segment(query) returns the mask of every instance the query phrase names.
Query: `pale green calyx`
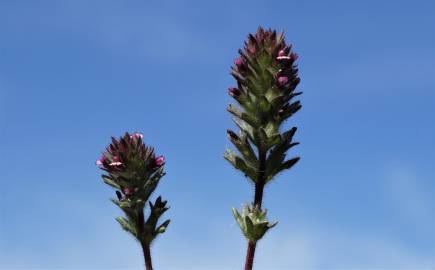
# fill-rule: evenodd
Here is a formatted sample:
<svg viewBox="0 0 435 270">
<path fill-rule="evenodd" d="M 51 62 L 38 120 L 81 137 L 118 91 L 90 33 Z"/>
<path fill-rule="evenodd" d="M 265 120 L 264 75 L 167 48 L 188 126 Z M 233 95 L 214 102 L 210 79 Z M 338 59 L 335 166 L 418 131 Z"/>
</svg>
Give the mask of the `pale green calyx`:
<svg viewBox="0 0 435 270">
<path fill-rule="evenodd" d="M 246 238 L 250 241 L 256 242 L 261 239 L 268 230 L 273 227 L 278 223 L 277 221 L 270 223 L 266 220 L 267 209 L 261 210 L 258 206 L 248 205 L 244 205 L 240 214 L 236 208 L 232 208 L 233 214 L 243 233 Z"/>
</svg>

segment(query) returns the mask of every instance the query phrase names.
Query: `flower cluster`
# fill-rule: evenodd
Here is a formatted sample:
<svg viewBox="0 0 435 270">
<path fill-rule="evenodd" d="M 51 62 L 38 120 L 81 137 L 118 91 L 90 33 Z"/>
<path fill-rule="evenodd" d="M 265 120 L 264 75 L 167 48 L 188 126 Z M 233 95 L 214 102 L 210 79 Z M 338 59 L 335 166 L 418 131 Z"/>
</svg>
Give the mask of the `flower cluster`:
<svg viewBox="0 0 435 270">
<path fill-rule="evenodd" d="M 281 123 L 301 108 L 300 102 L 289 103 L 293 97 L 302 94 L 294 91 L 300 81 L 297 74 L 298 70 L 295 63 L 299 56 L 291 51 L 291 45 L 286 44 L 282 33 L 270 30 L 266 31 L 262 28 L 259 28 L 255 35 L 249 34 L 244 49 L 239 50 L 240 57 L 234 60 L 234 64 L 231 69 L 231 73 L 237 82 L 237 87 L 231 87 L 228 89 L 229 95 L 236 99 L 245 111 L 246 116 L 244 120 L 254 127 L 259 127 L 269 125 L 270 133 L 277 133 L 277 129 Z M 229 111 L 234 114 L 234 108 L 229 108 Z"/>
<path fill-rule="evenodd" d="M 128 134 L 127 132 L 124 136 L 118 139 L 112 137 L 112 142 L 106 149 L 96 163 L 100 168 L 109 174 L 102 177 L 108 184 L 118 189 L 122 194 L 121 196 L 131 197 L 144 187 L 145 184 L 154 176 L 163 176 L 163 167 L 165 160 L 163 156 L 156 156 L 154 152 L 153 148 L 145 146 L 143 142 L 143 135 L 139 133 Z"/>
<path fill-rule="evenodd" d="M 268 182 L 278 173 L 293 166 L 299 159 L 297 157 L 284 161 L 288 149 L 298 144 L 291 141 L 296 131 L 295 127 L 281 134 L 280 128 L 284 122 L 301 108 L 300 101 L 292 100 L 302 92 L 294 92 L 300 80 L 297 74 L 298 70 L 295 63 L 298 57 L 291 49 L 291 45 L 286 44 L 283 34 L 269 29 L 267 31 L 260 27 L 255 34 L 249 34 L 243 49 L 239 50 L 240 57 L 235 60 L 230 72 L 237 81 L 237 87 L 229 87 L 228 92 L 241 106 L 229 105 L 228 111 L 235 116 L 234 120 L 240 131 L 238 133 L 228 130 L 228 136 L 231 142 L 235 145 L 241 156 L 231 150 L 227 150 L 224 156 L 235 168 L 240 170 L 255 183 Z M 265 162 L 261 162 L 259 152 L 263 153 L 262 158 Z M 253 146 L 257 147 L 258 151 L 253 151 Z"/>
<path fill-rule="evenodd" d="M 125 212 L 127 218 L 122 217 L 118 217 L 117 220 L 124 229 L 132 234 L 142 243 L 149 245 L 154 238 L 160 233 L 164 232 L 170 221 L 168 219 L 160 225 L 157 224 L 159 218 L 168 208 L 165 201 L 158 197 L 154 205 L 148 200 L 156 188 L 160 180 L 165 175 L 164 170 L 165 158 L 162 156 L 156 156 L 153 148 L 146 146 L 143 141 L 143 135 L 139 133 L 126 134 L 118 139 L 112 137 L 112 141 L 96 162 L 96 166 L 108 173 L 101 176 L 104 182 L 112 187 L 116 189 L 116 194 L 117 198 L 111 200 Z M 149 202 L 150 208 L 149 218 L 145 221 L 144 212 L 145 203 Z"/>
</svg>

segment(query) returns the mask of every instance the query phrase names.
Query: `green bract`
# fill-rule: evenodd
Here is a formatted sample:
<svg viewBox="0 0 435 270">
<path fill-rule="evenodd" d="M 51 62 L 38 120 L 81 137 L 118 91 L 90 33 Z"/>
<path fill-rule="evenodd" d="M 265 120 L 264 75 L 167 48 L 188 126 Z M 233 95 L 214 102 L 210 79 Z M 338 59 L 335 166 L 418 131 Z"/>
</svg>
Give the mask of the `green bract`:
<svg viewBox="0 0 435 270">
<path fill-rule="evenodd" d="M 278 222 L 269 223 L 266 218 L 267 211 L 266 209 L 262 210 L 257 206 L 251 205 L 247 205 L 242 208 L 241 214 L 234 208 L 232 208 L 233 214 L 237 222 L 245 237 L 250 241 L 256 242 L 256 241 L 260 240 L 269 229 L 275 226 Z"/>
</svg>

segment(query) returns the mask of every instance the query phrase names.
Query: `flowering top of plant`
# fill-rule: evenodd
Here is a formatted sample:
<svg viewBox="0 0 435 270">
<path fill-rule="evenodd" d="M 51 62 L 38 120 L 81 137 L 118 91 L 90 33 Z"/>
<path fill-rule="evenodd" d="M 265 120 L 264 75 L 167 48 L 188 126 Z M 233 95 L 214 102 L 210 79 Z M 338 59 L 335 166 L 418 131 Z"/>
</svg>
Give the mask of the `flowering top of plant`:
<svg viewBox="0 0 435 270">
<path fill-rule="evenodd" d="M 96 163 L 100 168 L 108 173 L 108 175 L 103 175 L 103 179 L 106 183 L 119 190 L 125 196 L 129 198 L 136 197 L 144 202 L 148 199 L 149 195 L 153 192 L 158 180 L 164 175 L 163 168 L 165 161 L 164 157 L 155 155 L 153 148 L 146 146 L 143 142 L 143 135 L 139 133 L 127 134 L 118 139 L 112 137 L 112 143 L 106 149 Z"/>
<path fill-rule="evenodd" d="M 301 108 L 300 101 L 293 101 L 294 97 L 302 93 L 294 91 L 300 80 L 297 74 L 298 70 L 295 63 L 299 56 L 291 51 L 291 45 L 286 44 L 283 34 L 269 29 L 267 31 L 260 27 L 254 35 L 249 34 L 243 49 L 239 50 L 240 57 L 236 59 L 231 69 L 231 73 L 237 82 L 237 87 L 229 87 L 229 93 L 239 104 L 241 108 L 229 104 L 228 111 L 235 116 L 234 121 L 240 129 L 239 135 L 228 129 L 228 136 L 230 140 L 240 152 L 241 156 L 236 155 L 233 151 L 229 150 L 225 153 L 225 158 L 254 182 L 268 182 L 278 173 L 293 166 L 300 158 L 293 158 L 285 161 L 286 150 L 299 143 L 292 143 L 293 136 L 296 131 L 296 127 L 280 134 L 280 127 L 284 122 Z M 258 148 L 257 154 L 253 149 L 251 143 Z"/>
<path fill-rule="evenodd" d="M 165 232 L 170 220 L 167 220 L 158 226 L 158 220 L 168 208 L 165 201 L 158 197 L 153 205 L 149 200 L 149 198 L 158 185 L 159 181 L 164 174 L 164 168 L 165 160 L 163 156 L 156 156 L 154 152 L 153 148 L 146 146 L 143 142 L 143 135 L 139 133 L 126 134 L 118 139 L 112 137 L 112 141 L 96 162 L 100 169 L 104 170 L 107 174 L 102 175 L 103 181 L 107 184 L 116 189 L 117 198 L 111 200 L 124 211 L 126 217 L 119 217 L 116 219 L 124 229 L 132 234 L 142 245 L 144 252 L 149 252 L 149 246 L 158 234 Z M 145 219 L 144 212 L 144 208 L 148 202 L 150 209 L 148 218 Z"/>
</svg>

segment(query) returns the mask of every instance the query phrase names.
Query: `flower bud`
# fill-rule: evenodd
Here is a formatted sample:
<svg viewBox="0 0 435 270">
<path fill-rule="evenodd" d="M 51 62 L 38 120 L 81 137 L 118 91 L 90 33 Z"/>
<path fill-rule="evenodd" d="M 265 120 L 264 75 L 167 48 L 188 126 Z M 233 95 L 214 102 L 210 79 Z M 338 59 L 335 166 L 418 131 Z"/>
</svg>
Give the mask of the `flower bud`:
<svg viewBox="0 0 435 270">
<path fill-rule="evenodd" d="M 103 163 L 105 160 L 105 156 L 103 155 L 101 155 L 99 159 L 95 162 L 97 166 L 101 167 L 100 168 L 104 167 Z"/>
<path fill-rule="evenodd" d="M 277 82 L 278 86 L 282 87 L 283 86 L 288 82 L 288 78 L 284 76 L 280 76 L 279 78 L 278 76 Z"/>
<path fill-rule="evenodd" d="M 123 164 L 124 163 L 120 162 L 120 158 L 117 156 L 113 156 L 112 158 L 112 162 L 108 164 L 110 165 L 108 166 L 119 166 Z"/>
<path fill-rule="evenodd" d="M 243 65 L 243 60 L 239 58 L 238 58 L 234 60 L 234 64 L 238 67 L 241 68 Z"/>
<path fill-rule="evenodd" d="M 139 133 L 135 133 L 131 135 L 130 134 L 130 138 L 135 139 L 140 139 L 138 138 L 143 139 L 143 134 Z"/>
<path fill-rule="evenodd" d="M 241 91 L 237 88 L 233 87 L 229 87 L 231 88 L 228 88 L 228 91 L 229 95 L 235 98 L 240 96 L 241 95 Z"/>
<path fill-rule="evenodd" d="M 134 194 L 134 191 L 131 189 L 127 187 L 126 187 L 122 189 L 122 191 L 126 196 L 130 196 Z"/>
<path fill-rule="evenodd" d="M 113 166 L 114 167 L 122 165 L 122 163 L 120 162 L 113 162 L 109 164 L 109 166 Z"/>
<path fill-rule="evenodd" d="M 280 57 L 285 56 L 285 51 L 284 50 L 280 50 L 278 53 L 278 57 Z"/>
<path fill-rule="evenodd" d="M 156 157 L 155 160 L 155 165 L 157 166 L 161 166 L 165 163 L 165 159 L 164 156 L 158 156 L 160 157 Z"/>
</svg>

